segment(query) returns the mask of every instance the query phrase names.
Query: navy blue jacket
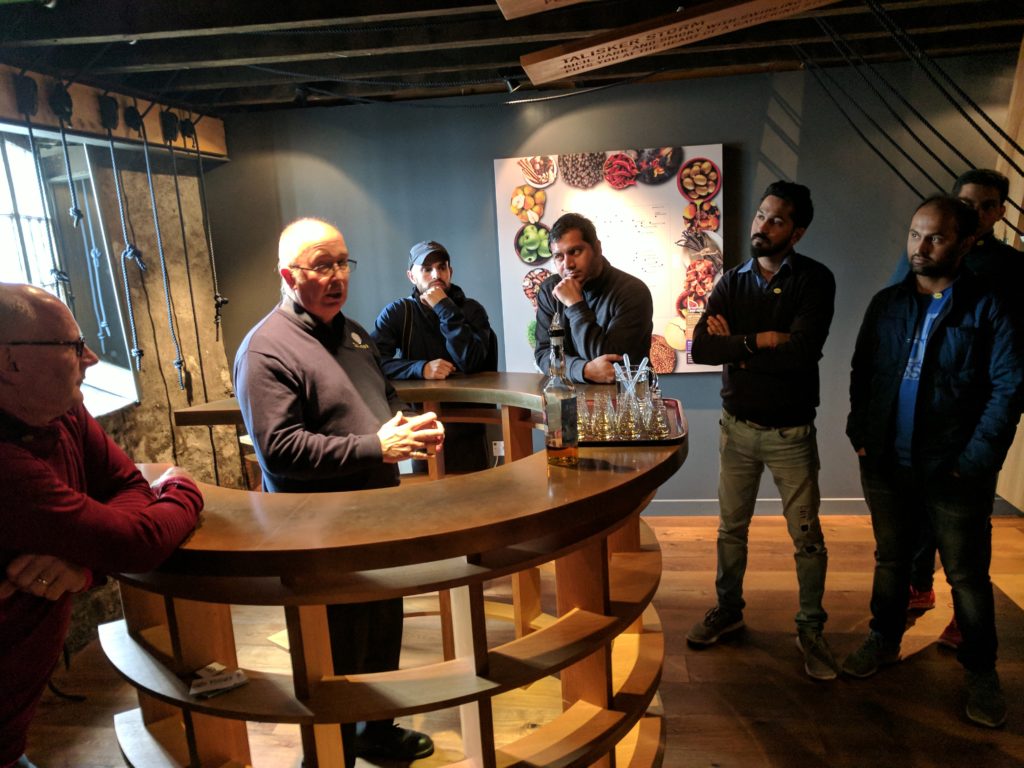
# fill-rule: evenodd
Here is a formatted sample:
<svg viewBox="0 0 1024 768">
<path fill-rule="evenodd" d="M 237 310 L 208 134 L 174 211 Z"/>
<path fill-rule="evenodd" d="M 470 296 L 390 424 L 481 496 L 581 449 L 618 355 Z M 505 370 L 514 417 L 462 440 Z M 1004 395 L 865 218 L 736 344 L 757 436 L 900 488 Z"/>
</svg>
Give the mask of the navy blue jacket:
<svg viewBox="0 0 1024 768">
<path fill-rule="evenodd" d="M 411 296 L 393 302 L 385 307 L 377 317 L 372 335 L 383 360 L 382 368 L 390 379 L 422 379 L 424 366 L 434 359 L 444 359 L 454 364 L 459 371 L 467 374 L 497 370 L 498 354 L 496 337 L 490 326 L 486 310 L 477 301 L 468 298 L 457 285 L 452 284 L 446 292 L 447 298 L 430 308 L 419 299 L 420 290 L 414 289 Z"/>
<path fill-rule="evenodd" d="M 998 473 L 1014 436 L 1024 397 L 1024 362 L 1020 342 L 1003 304 L 969 271 L 964 269 L 952 287 L 953 295 L 937 319 L 925 352 L 916 406 L 912 451 L 914 467 L 927 473 L 957 473 L 961 476 L 990 479 Z M 900 283 L 882 290 L 871 300 L 859 333 L 852 362 L 850 386 L 851 409 L 846 430 L 855 450 L 865 449 L 867 461 L 878 463 L 892 461 L 895 414 L 901 382 L 921 310 L 913 274 Z"/>
</svg>

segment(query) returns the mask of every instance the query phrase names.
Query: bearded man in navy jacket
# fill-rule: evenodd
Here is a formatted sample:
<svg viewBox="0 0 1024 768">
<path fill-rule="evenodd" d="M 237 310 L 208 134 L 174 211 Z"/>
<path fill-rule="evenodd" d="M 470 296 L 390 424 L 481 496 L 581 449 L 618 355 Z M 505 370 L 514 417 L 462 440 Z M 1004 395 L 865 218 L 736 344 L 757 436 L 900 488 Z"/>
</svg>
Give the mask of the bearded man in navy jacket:
<svg viewBox="0 0 1024 768">
<path fill-rule="evenodd" d="M 869 677 L 882 666 L 898 662 L 905 625 L 912 558 L 921 527 L 931 525 L 953 597 L 955 611 L 963 638 L 957 657 L 966 670 L 967 718 L 980 725 L 998 728 L 1005 720 L 1006 708 L 995 667 L 997 644 L 992 586 L 988 575 L 991 557 L 991 515 L 997 476 L 1014 435 L 1024 392 L 1024 360 L 1015 328 L 1004 304 L 961 263 L 972 247 L 978 226 L 978 213 L 950 195 L 926 199 L 912 216 L 906 249 L 911 272 L 903 281 L 878 293 L 870 303 L 859 334 L 852 363 L 847 433 L 860 462 L 862 484 L 871 515 L 876 544 L 876 560 L 872 592 L 870 634 L 861 647 L 844 660 L 843 671 L 855 677 Z"/>
</svg>

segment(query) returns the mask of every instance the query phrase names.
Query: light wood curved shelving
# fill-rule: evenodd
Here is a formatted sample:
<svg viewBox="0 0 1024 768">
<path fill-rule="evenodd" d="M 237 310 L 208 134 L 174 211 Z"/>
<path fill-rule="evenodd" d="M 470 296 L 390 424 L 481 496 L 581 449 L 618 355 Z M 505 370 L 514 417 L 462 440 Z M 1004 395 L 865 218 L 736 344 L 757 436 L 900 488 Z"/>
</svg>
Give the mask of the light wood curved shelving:
<svg viewBox="0 0 1024 768">
<path fill-rule="evenodd" d="M 686 445 L 583 448 L 578 469 L 549 467 L 542 454 L 529 456 L 539 377 L 523 374 L 489 374 L 440 382 L 401 382 L 400 396 L 444 412 L 444 401 L 460 402 L 457 418 L 476 418 L 464 403 L 499 405 L 480 418 L 502 422 L 508 463 L 494 470 L 411 486 L 340 494 L 264 494 L 202 486 L 208 504 L 199 530 L 157 573 L 121 576 L 126 620 L 101 627 L 101 644 L 114 665 L 139 691 L 140 709 L 117 717 L 116 729 L 126 761 L 135 766 L 243 766 L 251 763 L 244 721 L 299 724 L 306 767 L 341 765 L 339 723 L 460 707 L 465 758 L 451 765 L 478 768 L 505 766 L 659 766 L 664 749 L 664 730 L 654 702 L 664 660 L 664 641 L 651 603 L 661 576 L 661 551 L 638 515 L 656 490 L 685 460 Z M 324 605 L 427 593 L 450 589 L 452 657 L 438 663 L 371 675 L 332 676 Z M 292 675 L 248 670 L 249 684 L 215 698 L 201 699 L 189 695 L 189 672 L 213 661 L 237 665 L 230 619 L 230 604 L 284 606 L 291 648 Z M 491 710 L 493 697 L 556 674 L 560 678 L 564 712 L 511 744 L 495 745 Z M 237 423 L 231 402 L 178 411 L 178 424 Z M 483 583 L 511 573 L 517 587 L 513 606 L 484 601 Z M 555 615 L 541 614 L 537 565 L 554 563 Z M 503 615 L 515 622 L 517 637 L 494 647 L 488 646 L 485 616 Z"/>
</svg>

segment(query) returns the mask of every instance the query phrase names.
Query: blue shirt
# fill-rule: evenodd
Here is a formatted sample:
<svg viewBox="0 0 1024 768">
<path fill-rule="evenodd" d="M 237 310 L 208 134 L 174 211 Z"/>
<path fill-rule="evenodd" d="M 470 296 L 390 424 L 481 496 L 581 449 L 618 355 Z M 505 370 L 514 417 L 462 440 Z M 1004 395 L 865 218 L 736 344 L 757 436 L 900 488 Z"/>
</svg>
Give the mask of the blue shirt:
<svg viewBox="0 0 1024 768">
<path fill-rule="evenodd" d="M 928 341 L 934 329 L 935 321 L 949 300 L 953 290 L 952 284 L 946 290 L 929 295 L 923 294 L 916 296 L 923 312 L 916 326 L 898 394 L 894 444 L 895 453 L 900 465 L 908 466 L 912 465 L 912 441 L 914 430 L 914 420 L 922 366 Z"/>
</svg>

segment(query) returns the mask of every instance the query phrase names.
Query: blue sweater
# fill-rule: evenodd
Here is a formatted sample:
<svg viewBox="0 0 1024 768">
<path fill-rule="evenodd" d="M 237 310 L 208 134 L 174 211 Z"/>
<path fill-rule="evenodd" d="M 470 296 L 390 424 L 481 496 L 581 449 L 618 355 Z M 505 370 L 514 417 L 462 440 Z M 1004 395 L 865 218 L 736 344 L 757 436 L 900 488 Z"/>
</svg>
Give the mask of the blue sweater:
<svg viewBox="0 0 1024 768">
<path fill-rule="evenodd" d="M 377 431 L 403 405 L 380 369 L 380 359 L 371 337 L 360 325 L 339 313 L 329 325 L 317 320 L 291 299 L 286 299 L 247 334 L 236 355 L 234 370 L 238 402 L 262 471 L 265 488 L 270 492 L 316 492 L 358 490 L 398 485 L 397 465 L 384 463 Z"/>
<path fill-rule="evenodd" d="M 912 466 L 927 473 L 958 473 L 963 477 L 991 478 L 999 471 L 1015 433 L 1024 394 L 1024 362 L 1020 341 L 1004 307 L 969 270 L 962 270 L 952 289 L 952 297 L 936 320 L 922 362 L 912 441 Z M 865 449 L 867 462 L 881 463 L 892 459 L 895 406 L 921 308 L 916 296 L 916 276 L 910 275 L 900 283 L 881 290 L 870 303 L 856 342 L 850 381 L 851 410 L 846 429 L 854 449 Z"/>
</svg>

